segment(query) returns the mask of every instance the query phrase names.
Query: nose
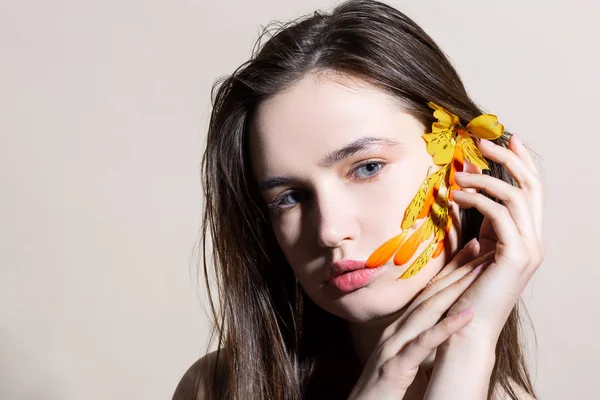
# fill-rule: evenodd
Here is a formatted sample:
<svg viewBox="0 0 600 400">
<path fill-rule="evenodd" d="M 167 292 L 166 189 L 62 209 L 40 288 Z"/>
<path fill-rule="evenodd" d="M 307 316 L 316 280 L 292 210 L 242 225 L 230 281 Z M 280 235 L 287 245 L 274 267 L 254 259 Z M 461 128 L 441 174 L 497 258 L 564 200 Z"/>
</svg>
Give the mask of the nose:
<svg viewBox="0 0 600 400">
<path fill-rule="evenodd" d="M 329 190 L 326 194 L 321 195 L 317 203 L 318 213 L 318 245 L 324 248 L 333 248 L 340 247 L 345 240 L 353 240 L 357 237 L 358 231 L 358 225 L 352 201 L 340 191 L 334 194 L 333 190 Z"/>
</svg>

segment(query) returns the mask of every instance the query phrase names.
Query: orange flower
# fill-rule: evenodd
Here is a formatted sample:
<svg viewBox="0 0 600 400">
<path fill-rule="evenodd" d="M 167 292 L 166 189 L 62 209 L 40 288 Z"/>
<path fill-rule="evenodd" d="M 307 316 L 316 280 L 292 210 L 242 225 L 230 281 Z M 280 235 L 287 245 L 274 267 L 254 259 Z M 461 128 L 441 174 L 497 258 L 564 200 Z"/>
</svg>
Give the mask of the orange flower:
<svg viewBox="0 0 600 400">
<path fill-rule="evenodd" d="M 501 137 L 505 129 L 494 114 L 483 114 L 473 119 L 466 128 L 461 125 L 459 117 L 430 101 L 428 105 L 435 110 L 433 115 L 438 119 L 432 125 L 432 132 L 423 134 L 423 138 L 427 143 L 427 150 L 436 165 L 440 165 L 439 169 L 432 173 L 428 170 L 427 175 L 415 196 L 407 207 L 401 225 L 401 232 L 375 250 L 368 259 L 365 265 L 369 268 L 381 266 L 390 260 L 394 255 L 394 265 L 403 265 L 413 257 L 421 244 L 431 240 L 427 246 L 404 273 L 398 279 L 406 279 L 414 275 L 428 263 L 430 259 L 439 256 L 444 248 L 444 242 L 452 226 L 452 220 L 449 214 L 449 202 L 452 198 L 452 190 L 460 189 L 454 179 L 455 172 L 462 171 L 465 160 L 483 169 L 489 169 L 487 162 L 482 156 L 472 136 L 482 139 L 492 140 Z"/>
</svg>

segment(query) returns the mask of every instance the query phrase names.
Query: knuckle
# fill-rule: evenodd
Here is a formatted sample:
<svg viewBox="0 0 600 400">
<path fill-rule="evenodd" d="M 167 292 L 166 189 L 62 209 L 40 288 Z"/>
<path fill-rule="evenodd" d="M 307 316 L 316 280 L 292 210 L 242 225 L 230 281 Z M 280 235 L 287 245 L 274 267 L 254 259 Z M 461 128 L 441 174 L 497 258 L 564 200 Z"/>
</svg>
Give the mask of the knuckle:
<svg viewBox="0 0 600 400">
<path fill-rule="evenodd" d="M 471 266 L 468 273 L 455 282 L 449 286 L 449 290 L 456 290 L 462 293 L 464 291 L 474 282 L 473 276 L 474 275 L 470 273 L 480 264 L 476 264 L 476 265 Z"/>
<path fill-rule="evenodd" d="M 527 197 L 525 193 L 524 193 L 522 189 L 515 187 L 511 187 L 510 193 L 509 200 L 510 201 L 514 203 L 520 202 L 522 204 L 527 204 Z"/>
<path fill-rule="evenodd" d="M 542 262 L 545 258 L 546 254 L 546 249 L 544 244 L 543 243 L 540 247 L 540 259 Z"/>
<path fill-rule="evenodd" d="M 383 380 L 394 382 L 394 385 L 403 388 L 408 388 L 413 381 L 418 371 L 418 366 L 406 366 L 402 356 L 397 356 L 387 361 L 380 366 L 379 371 L 379 378 Z"/>
<path fill-rule="evenodd" d="M 425 313 L 429 311 L 433 308 L 435 303 L 434 296 L 432 296 L 425 300 L 419 305 L 415 311 L 416 312 L 421 313 Z"/>
<path fill-rule="evenodd" d="M 537 269 L 542 263 L 544 259 L 543 249 L 537 249 L 534 256 L 531 257 L 531 261 L 530 261 L 533 266 L 534 269 Z"/>
<path fill-rule="evenodd" d="M 395 354 L 396 353 L 392 351 L 386 346 L 382 347 L 384 348 L 379 349 L 379 351 L 377 353 L 377 359 L 380 360 L 390 360 Z"/>
<path fill-rule="evenodd" d="M 389 359 L 383 363 L 380 367 L 379 370 L 379 374 L 380 378 L 385 379 L 393 379 L 396 375 L 397 377 L 399 371 L 398 364 L 399 364 L 398 360 L 393 359 Z"/>
<path fill-rule="evenodd" d="M 429 298 L 440 290 L 440 284 L 437 280 L 433 280 L 429 282 L 428 282 L 423 291 L 422 294 L 428 298 Z"/>
<path fill-rule="evenodd" d="M 543 183 L 541 179 L 541 178 L 534 174 L 533 173 L 531 177 L 528 181 L 528 186 L 532 189 L 541 192 L 542 194 L 545 190 Z"/>
<path fill-rule="evenodd" d="M 502 216 L 503 217 L 509 217 L 510 215 L 510 213 L 507 207 L 503 205 L 499 204 L 498 205 L 498 211 Z"/>
<path fill-rule="evenodd" d="M 445 318 L 440 322 L 440 326 L 443 332 L 448 335 L 453 331 L 453 327 L 452 320 L 448 318 Z"/>
<path fill-rule="evenodd" d="M 413 340 L 412 345 L 426 349 L 429 349 L 430 346 L 428 345 L 429 341 L 429 338 L 428 331 L 425 331 L 421 333 Z"/>
</svg>

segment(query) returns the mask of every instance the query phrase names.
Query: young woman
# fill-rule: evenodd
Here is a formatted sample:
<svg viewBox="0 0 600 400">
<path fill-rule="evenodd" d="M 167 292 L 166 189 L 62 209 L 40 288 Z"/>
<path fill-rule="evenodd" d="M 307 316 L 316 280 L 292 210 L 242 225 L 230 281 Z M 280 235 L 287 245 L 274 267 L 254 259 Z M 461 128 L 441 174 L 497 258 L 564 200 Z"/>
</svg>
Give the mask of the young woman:
<svg viewBox="0 0 600 400">
<path fill-rule="evenodd" d="M 317 13 L 280 27 L 240 68 L 217 85 L 202 168 L 206 195 L 203 242 L 205 278 L 209 284 L 207 244 L 211 239 L 218 300 L 212 304 L 219 349 L 203 357 L 188 370 L 176 390 L 174 399 L 532 399 L 535 395 L 524 359 L 520 333 L 519 296 L 545 256 L 542 235 L 543 188 L 536 166 L 520 138 L 505 131 L 493 141 L 484 140 L 461 128 L 483 113 L 468 96 L 456 71 L 432 39 L 407 17 L 395 9 L 376 1 L 347 1 L 328 14 Z M 423 139 L 442 125 L 471 139 L 490 169 L 481 168 L 465 152 L 465 160 L 456 164 L 456 149 L 450 162 L 452 191 L 436 188 L 435 202 L 446 192 L 449 212 L 444 239 L 420 271 L 404 280 L 408 268 L 428 245 L 423 240 L 408 262 L 398 265 L 389 256 L 376 266 L 368 265 L 376 249 L 399 234 L 401 223 L 427 175 L 441 167 L 436 160 L 447 145 L 432 157 L 432 143 Z M 448 144 L 459 149 L 459 142 L 449 138 Z"/>
</svg>

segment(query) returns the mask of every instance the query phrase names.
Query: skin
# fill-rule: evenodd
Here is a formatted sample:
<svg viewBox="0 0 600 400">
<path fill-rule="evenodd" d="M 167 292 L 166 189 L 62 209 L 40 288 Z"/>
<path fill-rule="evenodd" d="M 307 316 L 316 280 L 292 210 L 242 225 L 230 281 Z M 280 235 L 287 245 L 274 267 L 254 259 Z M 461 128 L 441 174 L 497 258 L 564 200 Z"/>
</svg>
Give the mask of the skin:
<svg viewBox="0 0 600 400">
<path fill-rule="evenodd" d="M 407 280 L 396 280 L 413 261 L 399 267 L 388 262 L 368 285 L 344 295 L 326 284 L 331 262 L 344 259 L 365 260 L 381 243 L 400 232 L 399 225 L 406 208 L 433 162 L 421 137 L 427 129 L 402 108 L 402 103 L 381 90 L 362 81 L 338 75 L 312 73 L 262 103 L 250 136 L 252 167 L 259 184 L 266 184 L 262 193 L 266 202 L 272 204 L 271 222 L 278 242 L 305 292 L 320 307 L 347 320 L 357 356 L 368 371 L 376 345 L 410 339 L 394 327 L 411 312 L 411 302 L 422 302 L 428 297 L 434 297 L 463 275 L 457 262 L 452 268 L 443 268 L 456 249 L 460 227 L 453 226 L 445 253 L 427 264 L 417 275 Z M 502 165 L 517 182 L 518 188 L 470 168 L 455 177 L 462 190 L 454 192 L 451 212 L 456 216 L 459 208 L 476 207 L 484 216 L 474 256 L 493 255 L 489 265 L 452 304 L 447 316 L 453 316 L 471 306 L 476 317 L 437 347 L 433 376 L 417 375 L 405 398 L 446 399 L 485 399 L 495 358 L 494 348 L 508 316 L 526 285 L 545 256 L 542 224 L 545 195 L 539 172 L 520 139 L 513 135 L 507 149 L 482 140 L 479 146 L 482 155 Z M 336 151 L 366 138 L 394 141 L 395 145 L 375 146 L 332 162 L 323 162 Z M 378 380 L 380 364 L 376 365 L 362 388 L 364 393 L 389 386 L 391 398 L 402 398 L 405 388 L 392 381 L 370 387 L 370 376 Z M 500 199 L 504 204 L 495 203 L 477 190 Z M 522 400 L 531 398 L 518 387 L 514 387 Z M 392 355 L 402 349 L 393 347 Z"/>
<path fill-rule="evenodd" d="M 262 103 L 250 139 L 252 164 L 256 179 L 260 182 L 279 176 L 289 177 L 291 181 L 262 191 L 268 205 L 280 197 L 279 212 L 271 211 L 271 219 L 276 238 L 302 287 L 311 299 L 322 308 L 349 321 L 358 357 L 364 362 L 384 329 L 404 312 L 404 308 L 447 263 L 449 254 L 456 250 L 458 239 L 457 226 L 450 233 L 450 245 L 441 256 L 430 261 L 424 269 L 408 280 L 396 280 L 427 245 L 422 245 L 411 261 L 402 266 L 395 266 L 391 259 L 370 284 L 350 293 L 341 293 L 327 283 L 331 262 L 344 259 L 365 260 L 382 243 L 400 232 L 400 224 L 407 206 L 417 191 L 430 166 L 436 168 L 421 136 L 427 130 L 418 120 L 404 110 L 398 99 L 362 81 L 337 75 L 313 73 Z M 395 145 L 372 144 L 367 150 L 326 165 L 321 162 L 330 154 L 365 137 L 396 141 Z M 456 216 L 459 209 L 454 204 L 452 211 Z"/>
</svg>

